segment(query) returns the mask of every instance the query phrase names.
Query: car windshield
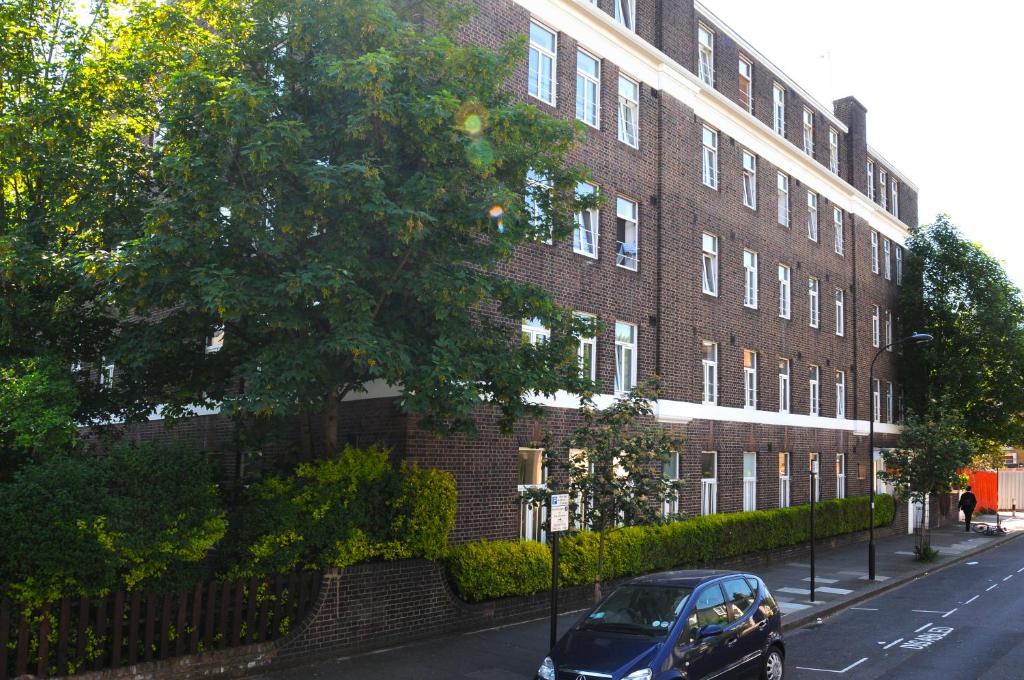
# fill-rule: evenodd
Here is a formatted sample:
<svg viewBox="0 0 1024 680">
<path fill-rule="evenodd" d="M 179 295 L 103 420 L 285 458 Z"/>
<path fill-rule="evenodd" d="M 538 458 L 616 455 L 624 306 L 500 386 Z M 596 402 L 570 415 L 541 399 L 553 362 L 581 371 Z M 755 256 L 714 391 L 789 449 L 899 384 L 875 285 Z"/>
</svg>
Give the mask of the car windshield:
<svg viewBox="0 0 1024 680">
<path fill-rule="evenodd" d="M 626 585 L 617 589 L 592 612 L 588 616 L 580 625 L 580 629 L 598 630 L 648 636 L 661 638 L 665 637 L 680 614 L 692 592 L 692 588 L 664 585 Z"/>
</svg>

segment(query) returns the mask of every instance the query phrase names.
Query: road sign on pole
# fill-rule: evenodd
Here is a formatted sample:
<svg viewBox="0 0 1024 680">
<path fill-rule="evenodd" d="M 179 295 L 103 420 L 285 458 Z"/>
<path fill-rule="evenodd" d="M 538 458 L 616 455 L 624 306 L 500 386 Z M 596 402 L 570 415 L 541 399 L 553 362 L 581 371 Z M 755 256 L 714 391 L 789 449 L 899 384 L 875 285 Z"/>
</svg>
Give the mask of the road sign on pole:
<svg viewBox="0 0 1024 680">
<path fill-rule="evenodd" d="M 569 494 L 551 494 L 550 499 L 549 512 L 548 516 L 550 529 L 552 561 L 551 608 L 550 645 L 553 649 L 557 639 L 558 591 L 559 569 L 559 558 L 558 541 L 560 533 L 569 530 Z"/>
<path fill-rule="evenodd" d="M 567 531 L 569 527 L 569 494 L 554 494 L 551 496 L 550 519 L 550 532 L 560 532 Z"/>
</svg>

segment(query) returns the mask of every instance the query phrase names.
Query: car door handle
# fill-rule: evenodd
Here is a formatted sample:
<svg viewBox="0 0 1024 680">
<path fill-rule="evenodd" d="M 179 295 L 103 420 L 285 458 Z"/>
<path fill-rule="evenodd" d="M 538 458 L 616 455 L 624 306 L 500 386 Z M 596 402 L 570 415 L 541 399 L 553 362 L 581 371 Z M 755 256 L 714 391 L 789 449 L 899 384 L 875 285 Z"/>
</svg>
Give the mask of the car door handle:
<svg viewBox="0 0 1024 680">
<path fill-rule="evenodd" d="M 738 636 L 732 636 L 726 643 L 726 647 L 731 647 L 736 644 L 738 640 Z"/>
<path fill-rule="evenodd" d="M 760 630 L 765 630 L 768 625 L 769 621 L 768 619 L 765 619 L 760 622 L 757 625 Z"/>
</svg>

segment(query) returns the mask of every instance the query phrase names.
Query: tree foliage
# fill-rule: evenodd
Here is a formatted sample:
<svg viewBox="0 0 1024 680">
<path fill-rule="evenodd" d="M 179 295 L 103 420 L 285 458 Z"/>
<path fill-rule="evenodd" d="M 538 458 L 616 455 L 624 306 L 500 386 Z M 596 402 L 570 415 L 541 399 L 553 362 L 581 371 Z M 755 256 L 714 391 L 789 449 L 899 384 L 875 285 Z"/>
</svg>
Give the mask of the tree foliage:
<svg viewBox="0 0 1024 680">
<path fill-rule="evenodd" d="M 561 469 L 563 482 L 553 481 L 549 486 L 554 494 L 563 484 L 570 497 L 570 512 L 576 527 L 588 527 L 598 535 L 595 575 L 595 598 L 600 598 L 606 543 L 609 534 L 620 527 L 654 522 L 660 517 L 663 501 L 678 490 L 678 484 L 665 478 L 664 467 L 670 457 L 681 450 L 681 440 L 670 435 L 664 427 L 655 423 L 644 423 L 653 416 L 652 400 L 658 397 L 658 383 L 650 381 L 632 389 L 606 408 L 598 410 L 591 401 L 585 399 L 579 411 L 583 422 L 559 448 L 547 447 L 546 458 L 549 469 Z"/>
<path fill-rule="evenodd" d="M 1024 442 L 1024 304 L 1019 290 L 1009 279 L 1002 265 L 975 244 L 967 241 L 945 215 L 938 216 L 934 222 L 914 232 L 909 239 L 906 277 L 901 299 L 904 328 L 934 335 L 934 342 L 905 347 L 900 368 L 906 380 L 908 407 L 933 418 L 937 400 L 962 414 L 965 430 L 978 437 L 999 444 Z"/>
<path fill-rule="evenodd" d="M 462 45 L 451 37 L 468 8 L 436 0 L 412 3 L 377 0 L 185 0 L 141 12 L 131 23 L 138 59 L 161 58 L 152 75 L 160 128 L 155 182 L 160 189 L 144 215 L 145 232 L 116 260 L 116 299 L 126 313 L 117 357 L 130 374 L 123 378 L 151 399 L 137 404 L 137 413 L 164 402 L 168 416 L 185 412 L 192 403 L 219 402 L 227 409 L 262 415 L 317 414 L 326 452 L 336 451 L 338 401 L 376 381 L 400 389 L 403 408 L 422 415 L 426 425 L 471 429 L 473 412 L 482 402 L 499 406 L 505 424 L 536 411 L 525 395 L 591 389 L 575 360 L 575 337 L 594 332 L 593 325 L 556 306 L 546 290 L 505 277 L 501 267 L 520 245 L 568 236 L 576 210 L 594 200 L 574 194 L 582 172 L 566 165 L 566 154 L 580 138 L 579 127 L 514 101 L 505 84 L 524 55 L 521 39 L 496 50 Z M 533 345 L 518 343 L 518 321 L 535 316 L 553 330 L 551 342 Z M 226 342 L 217 353 L 204 353 L 202 339 L 224 326 Z M 552 188 L 526 187 L 528 169 L 546 177 Z M 162 45 L 172 45 L 177 56 L 165 60 Z"/>
</svg>

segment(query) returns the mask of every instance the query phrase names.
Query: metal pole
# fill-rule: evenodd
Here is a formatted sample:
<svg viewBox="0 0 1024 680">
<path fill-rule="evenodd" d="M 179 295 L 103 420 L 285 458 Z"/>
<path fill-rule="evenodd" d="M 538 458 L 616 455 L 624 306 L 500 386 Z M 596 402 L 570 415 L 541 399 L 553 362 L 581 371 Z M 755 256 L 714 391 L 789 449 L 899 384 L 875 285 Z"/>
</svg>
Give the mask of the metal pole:
<svg viewBox="0 0 1024 680">
<path fill-rule="evenodd" d="M 869 497 L 870 501 L 869 514 L 868 576 L 874 582 L 876 562 L 874 531 L 875 489 L 876 479 L 875 474 L 873 438 L 874 434 L 875 400 L 874 393 L 873 366 L 875 361 L 884 349 L 883 347 L 874 357 L 869 367 L 869 463 Z"/>
<path fill-rule="evenodd" d="M 552 574 L 551 597 L 550 645 L 553 650 L 557 640 L 558 592 L 559 568 L 559 532 L 551 532 Z"/>
<path fill-rule="evenodd" d="M 811 498 L 810 507 L 810 601 L 815 602 L 815 508 L 816 496 L 815 491 L 816 473 L 812 470 L 810 473 L 810 494 Z"/>
</svg>

